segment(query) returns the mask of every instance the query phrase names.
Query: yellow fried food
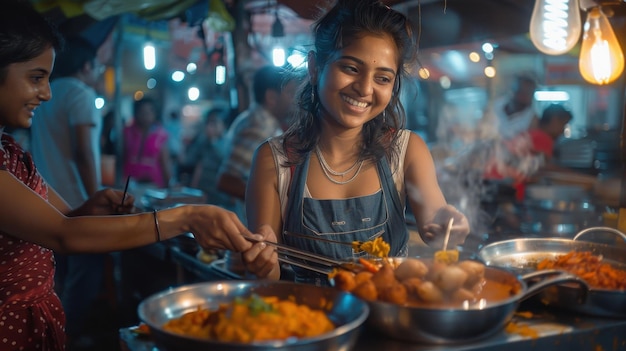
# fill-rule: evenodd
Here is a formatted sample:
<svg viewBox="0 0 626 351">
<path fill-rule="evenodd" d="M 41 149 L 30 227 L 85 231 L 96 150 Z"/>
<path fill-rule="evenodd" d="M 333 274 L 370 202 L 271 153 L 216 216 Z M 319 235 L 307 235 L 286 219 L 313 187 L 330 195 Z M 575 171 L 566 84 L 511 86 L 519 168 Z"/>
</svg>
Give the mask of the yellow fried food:
<svg viewBox="0 0 626 351">
<path fill-rule="evenodd" d="M 371 255 L 382 258 L 387 257 L 390 251 L 390 245 L 383 240 L 381 236 L 380 236 L 372 240 L 361 243 L 357 242 L 353 242 L 353 248 L 356 246 L 355 252 L 361 250 Z"/>
<path fill-rule="evenodd" d="M 169 321 L 163 326 L 164 330 L 184 335 L 211 339 L 224 342 L 248 343 L 273 340 L 283 340 L 294 337 L 299 338 L 313 337 L 331 331 L 335 327 L 323 311 L 312 309 L 305 305 L 299 304 L 292 300 L 281 300 L 276 297 L 261 297 L 253 295 L 247 299 L 238 299 L 233 303 L 221 305 L 215 312 L 204 308 L 199 308 L 195 311 L 187 313 L 180 317 Z"/>
<path fill-rule="evenodd" d="M 459 256 L 459 251 L 457 250 L 448 250 L 444 251 L 440 250 L 441 251 L 436 251 L 434 257 L 435 261 L 447 264 L 450 264 L 458 262 Z"/>
</svg>

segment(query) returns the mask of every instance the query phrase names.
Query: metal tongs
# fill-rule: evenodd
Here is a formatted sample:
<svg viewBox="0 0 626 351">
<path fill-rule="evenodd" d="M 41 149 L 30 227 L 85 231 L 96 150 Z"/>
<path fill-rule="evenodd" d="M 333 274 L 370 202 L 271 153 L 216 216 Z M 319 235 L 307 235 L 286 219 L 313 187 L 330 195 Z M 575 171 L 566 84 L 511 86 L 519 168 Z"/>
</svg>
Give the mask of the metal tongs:
<svg viewBox="0 0 626 351">
<path fill-rule="evenodd" d="M 280 262 L 292 265 L 315 272 L 326 275 L 331 273 L 334 269 L 341 269 L 354 272 L 359 272 L 363 270 L 363 268 L 361 264 L 354 262 L 347 262 L 334 259 L 295 248 L 282 244 L 268 241 L 260 240 L 248 236 L 244 236 L 245 239 L 254 243 L 263 243 L 275 247 L 278 254 L 278 258 Z"/>
</svg>

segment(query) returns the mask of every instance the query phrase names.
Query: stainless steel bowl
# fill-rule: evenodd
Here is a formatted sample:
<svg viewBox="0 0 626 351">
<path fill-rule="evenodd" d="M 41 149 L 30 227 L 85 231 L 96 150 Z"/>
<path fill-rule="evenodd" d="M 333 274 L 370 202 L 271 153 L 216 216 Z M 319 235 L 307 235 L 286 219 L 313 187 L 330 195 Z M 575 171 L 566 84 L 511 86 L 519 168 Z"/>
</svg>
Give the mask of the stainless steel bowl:
<svg viewBox="0 0 626 351">
<path fill-rule="evenodd" d="M 582 279 L 574 275 L 563 272 L 548 272 L 540 278 L 541 280 L 531 286 L 527 285 L 524 279 L 508 270 L 495 267 L 485 267 L 485 278 L 508 285 L 518 292 L 509 298 L 499 301 L 478 303 L 458 308 L 422 307 L 407 306 L 377 301 L 369 302 L 370 312 L 366 322 L 368 330 L 376 331 L 383 335 L 396 339 L 419 343 L 434 344 L 457 344 L 473 342 L 490 336 L 502 330 L 511 319 L 520 302 L 540 292 L 550 286 L 566 282 L 574 282 L 583 288 L 577 290 L 580 298 L 584 298 L 588 288 Z M 404 258 L 392 258 L 396 262 L 400 262 Z"/>
<path fill-rule="evenodd" d="M 366 303 L 350 294 L 328 287 L 319 287 L 283 281 L 260 281 L 229 281 L 211 282 L 186 285 L 153 295 L 142 301 L 138 308 L 139 319 L 151 328 L 151 334 L 160 349 L 172 351 L 184 350 L 189 351 L 224 350 L 284 350 L 305 351 L 350 350 L 356 342 L 362 326 L 368 315 L 369 309 Z M 226 343 L 208 339 L 189 337 L 165 331 L 161 328 L 167 321 L 197 309 L 199 305 L 204 308 L 215 309 L 222 303 L 232 302 L 236 297 L 246 297 L 253 293 L 263 296 L 275 296 L 282 298 L 294 297 L 296 302 L 317 309 L 323 309 L 327 301 L 332 301 L 332 308 L 326 313 L 336 327 L 333 331 L 313 338 L 247 344 L 239 343 Z"/>
</svg>

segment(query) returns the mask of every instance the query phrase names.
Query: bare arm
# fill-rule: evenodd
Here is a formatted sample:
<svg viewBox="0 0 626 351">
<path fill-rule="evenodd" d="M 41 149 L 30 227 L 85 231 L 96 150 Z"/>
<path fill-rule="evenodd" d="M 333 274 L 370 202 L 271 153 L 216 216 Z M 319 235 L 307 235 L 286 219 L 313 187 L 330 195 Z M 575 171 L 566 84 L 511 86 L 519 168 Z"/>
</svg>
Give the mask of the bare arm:
<svg viewBox="0 0 626 351">
<path fill-rule="evenodd" d="M 241 180 L 241 179 L 234 176 L 226 173 L 222 173 L 219 177 L 217 185 L 218 190 L 230 195 L 239 199 L 244 200 L 246 195 L 246 183 Z"/>
<path fill-rule="evenodd" d="M 60 198 L 53 191 L 51 200 L 54 204 L 48 202 L 23 184 L 7 171 L 0 171 L 0 190 L 4 198 L 12 201 L 0 201 L 0 232 L 49 248 L 60 253 L 93 253 L 122 250 L 154 243 L 158 239 L 153 214 L 149 213 L 115 216 L 91 216 L 67 217 L 54 206 L 59 206 Z M 215 206 L 194 206 L 188 205 L 160 211 L 157 213 L 162 241 L 187 232 L 192 232 L 201 246 L 240 251 L 249 249 L 252 245 L 240 235 L 243 233 L 252 235 L 238 219 L 235 214 Z M 122 203 L 122 192 L 109 189 L 96 193 L 102 195 L 96 200 L 109 205 Z"/>
<path fill-rule="evenodd" d="M 430 151 L 427 146 L 420 137 L 412 133 L 410 138 L 405 160 L 405 179 L 407 192 L 411 206 L 415 216 L 422 239 L 432 247 L 441 248 L 446 227 L 451 217 L 455 219 L 448 246 L 453 247 L 464 242 L 470 230 L 467 218 L 453 206 L 447 204 L 440 187 L 438 183 L 436 171 Z"/>
<path fill-rule="evenodd" d="M 96 166 L 94 157 L 93 156 L 91 131 L 94 125 L 86 124 L 81 124 L 74 127 L 74 131 L 77 143 L 75 153 L 75 158 L 81 178 L 88 196 L 92 196 L 98 190 L 99 186 L 97 182 Z"/>
<path fill-rule="evenodd" d="M 277 242 L 282 226 L 282 217 L 278 189 L 277 171 L 270 147 L 266 142 L 257 149 L 253 161 L 250 179 L 246 191 L 246 214 L 249 228 L 265 236 L 265 240 Z M 275 250 L 270 247 L 260 247 L 255 245 L 252 249 L 244 253 L 244 259 L 249 270 L 261 277 L 276 279 L 280 278 L 280 268 Z"/>
<path fill-rule="evenodd" d="M 418 135 L 411 133 L 405 159 L 404 165 L 406 189 L 412 210 L 417 221 L 418 228 L 420 228 L 425 224 L 433 219 L 437 210 L 447 203 L 439 186 L 433 159 L 426 144 Z"/>
</svg>

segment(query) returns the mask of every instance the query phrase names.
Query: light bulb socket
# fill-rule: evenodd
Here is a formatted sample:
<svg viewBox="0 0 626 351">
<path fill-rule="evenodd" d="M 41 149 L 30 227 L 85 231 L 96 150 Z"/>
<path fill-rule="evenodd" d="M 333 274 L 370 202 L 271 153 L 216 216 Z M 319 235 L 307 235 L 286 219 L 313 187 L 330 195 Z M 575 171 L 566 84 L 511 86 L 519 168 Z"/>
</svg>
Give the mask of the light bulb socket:
<svg viewBox="0 0 626 351">
<path fill-rule="evenodd" d="M 579 0 L 579 5 L 582 10 L 587 11 L 592 8 L 594 7 L 605 6 L 614 6 L 623 4 L 624 0 Z"/>
<path fill-rule="evenodd" d="M 274 23 L 273 22 L 272 27 L 271 36 L 274 37 L 284 37 L 285 35 L 284 31 L 284 27 L 278 16 L 276 15 Z"/>
</svg>

